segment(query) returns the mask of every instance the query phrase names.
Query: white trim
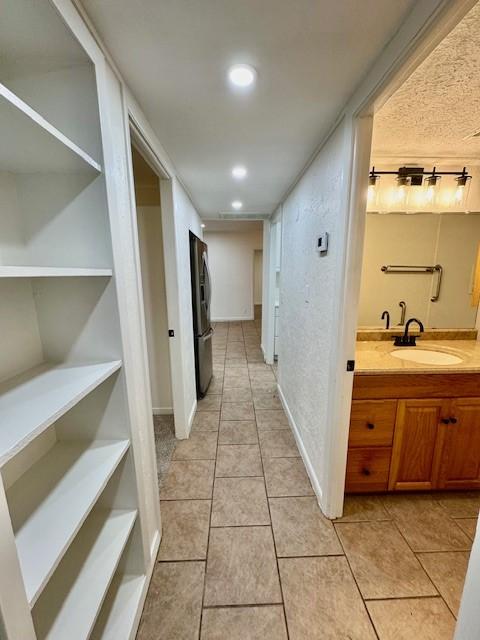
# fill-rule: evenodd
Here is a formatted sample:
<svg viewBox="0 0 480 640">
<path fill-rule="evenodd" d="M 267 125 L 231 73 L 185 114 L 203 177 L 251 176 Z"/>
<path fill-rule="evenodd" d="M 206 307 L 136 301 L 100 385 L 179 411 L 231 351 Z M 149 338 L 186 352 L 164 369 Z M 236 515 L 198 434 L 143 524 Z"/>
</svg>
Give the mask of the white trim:
<svg viewBox="0 0 480 640">
<path fill-rule="evenodd" d="M 322 503 L 323 493 L 312 463 L 305 448 L 298 428 L 289 407 L 283 392 L 279 383 L 277 383 L 277 387 L 280 399 L 288 420 L 308 475 L 320 506 Z"/>
<path fill-rule="evenodd" d="M 250 321 L 254 320 L 254 314 L 251 315 L 243 316 L 234 316 L 217 318 L 213 318 L 212 317 L 211 322 L 224 322 L 245 321 Z"/>
<path fill-rule="evenodd" d="M 152 410 L 153 415 L 174 415 L 173 407 L 153 407 Z"/>
<path fill-rule="evenodd" d="M 198 403 L 196 398 L 195 400 L 190 411 L 188 419 L 188 431 L 185 437 L 187 439 L 190 435 L 194 418 L 196 413 Z M 176 437 L 179 438 L 178 434 Z"/>
<path fill-rule="evenodd" d="M 129 640 L 135 640 L 143 611 L 147 595 L 153 572 L 157 563 L 157 558 L 162 537 L 162 531 L 160 527 L 160 531 L 156 531 L 151 545 L 150 552 L 151 561 L 147 567 L 145 578 L 142 590 L 133 624 L 129 634 Z"/>
</svg>

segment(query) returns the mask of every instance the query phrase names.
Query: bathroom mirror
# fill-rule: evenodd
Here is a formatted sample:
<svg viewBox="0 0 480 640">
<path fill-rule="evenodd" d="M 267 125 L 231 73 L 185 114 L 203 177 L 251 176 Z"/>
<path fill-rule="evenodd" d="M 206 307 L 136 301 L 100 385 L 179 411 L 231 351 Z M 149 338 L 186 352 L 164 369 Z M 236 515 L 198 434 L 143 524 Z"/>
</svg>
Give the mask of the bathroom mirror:
<svg viewBox="0 0 480 640">
<path fill-rule="evenodd" d="M 463 328 L 474 328 L 477 322 L 479 269 L 480 219 L 479 206 L 473 203 L 477 212 L 463 213 L 418 213 L 412 214 L 391 212 L 386 214 L 371 211 L 366 214 L 366 226 L 358 322 L 359 328 L 386 328 L 386 318 L 381 319 L 382 313 L 387 310 L 390 315 L 390 329 L 401 323 L 403 302 L 406 307 L 406 318 L 416 317 L 424 323 L 425 327 L 442 329 Z"/>
</svg>

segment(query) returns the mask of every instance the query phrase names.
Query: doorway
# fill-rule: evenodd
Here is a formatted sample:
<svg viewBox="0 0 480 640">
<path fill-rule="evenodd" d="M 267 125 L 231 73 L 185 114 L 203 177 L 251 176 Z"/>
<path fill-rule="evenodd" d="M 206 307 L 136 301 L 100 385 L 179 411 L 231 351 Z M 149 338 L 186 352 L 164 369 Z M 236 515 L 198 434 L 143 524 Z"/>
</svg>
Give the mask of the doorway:
<svg viewBox="0 0 480 640">
<path fill-rule="evenodd" d="M 254 273 L 253 296 L 254 320 L 261 320 L 262 316 L 262 297 L 263 275 L 263 250 L 254 250 Z"/>
<path fill-rule="evenodd" d="M 165 275 L 165 262 L 163 244 L 161 193 L 159 177 L 136 147 L 132 145 L 132 159 L 141 278 L 151 394 L 159 479 L 165 471 L 175 444 L 175 433 L 170 360 L 170 349 L 168 333 L 168 320 Z"/>
</svg>

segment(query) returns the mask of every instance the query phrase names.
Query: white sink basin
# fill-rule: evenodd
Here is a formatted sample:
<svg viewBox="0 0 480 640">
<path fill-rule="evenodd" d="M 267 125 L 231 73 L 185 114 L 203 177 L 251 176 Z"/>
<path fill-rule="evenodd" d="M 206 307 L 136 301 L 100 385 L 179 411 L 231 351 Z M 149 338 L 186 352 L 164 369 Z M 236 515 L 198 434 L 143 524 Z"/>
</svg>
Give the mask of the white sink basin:
<svg viewBox="0 0 480 640">
<path fill-rule="evenodd" d="M 391 355 L 396 358 L 409 361 L 423 364 L 440 365 L 452 365 L 462 363 L 462 358 L 452 354 L 440 351 L 420 349 L 418 348 L 400 348 L 391 352 Z"/>
</svg>

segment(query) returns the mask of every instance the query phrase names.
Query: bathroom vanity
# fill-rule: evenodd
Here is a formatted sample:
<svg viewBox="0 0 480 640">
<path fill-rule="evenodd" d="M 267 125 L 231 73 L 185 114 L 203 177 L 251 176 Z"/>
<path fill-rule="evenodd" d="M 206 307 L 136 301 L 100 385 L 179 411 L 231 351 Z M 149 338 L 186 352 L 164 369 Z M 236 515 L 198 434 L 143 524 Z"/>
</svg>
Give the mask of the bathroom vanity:
<svg viewBox="0 0 480 640">
<path fill-rule="evenodd" d="M 393 353 L 396 349 L 390 341 L 358 342 L 357 348 L 349 438 L 346 484 L 346 493 L 429 490 L 445 490 L 480 489 L 480 343 L 475 340 L 421 340 L 416 348 L 426 353 L 422 359 L 448 364 L 434 364 L 404 359 Z"/>
</svg>

